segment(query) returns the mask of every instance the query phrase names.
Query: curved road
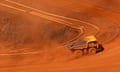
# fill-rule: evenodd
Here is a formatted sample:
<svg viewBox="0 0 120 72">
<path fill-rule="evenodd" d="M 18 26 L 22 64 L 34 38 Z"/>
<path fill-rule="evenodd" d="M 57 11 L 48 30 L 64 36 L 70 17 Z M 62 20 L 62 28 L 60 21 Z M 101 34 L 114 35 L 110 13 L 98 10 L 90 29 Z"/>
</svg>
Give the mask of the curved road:
<svg viewBox="0 0 120 72">
<path fill-rule="evenodd" d="M 112 72 L 119 72 L 120 64 L 120 59 L 118 58 L 120 55 L 120 50 L 119 43 L 120 37 L 118 37 L 116 41 L 115 39 L 112 43 L 108 44 L 105 45 L 105 51 L 99 54 L 91 56 L 86 56 L 82 58 L 78 59 L 74 59 L 73 61 L 64 62 L 60 63 L 54 63 L 42 64 L 38 61 L 36 61 L 40 59 L 38 54 L 39 52 L 34 55 L 28 54 L 28 56 L 25 56 L 27 60 L 24 60 L 23 63 L 23 65 L 21 65 L 22 62 L 15 65 L 11 66 L 8 65 L 8 67 L 6 66 L 1 66 L 1 67 L 0 71 L 3 72 L 11 71 L 14 72 L 19 71 L 32 72 L 36 72 L 40 71 L 45 72 L 64 72 L 68 71 L 71 72 L 75 71 L 78 72 L 82 71 L 87 72 L 89 71 L 94 72 L 94 71 L 101 72 L 107 72 L 105 71 Z M 99 32 L 103 34 L 105 30 L 106 32 L 109 30 L 103 27 L 107 25 L 101 24 L 103 26 L 98 26 L 101 28 L 99 29 L 97 24 L 95 25 L 91 24 L 92 22 L 91 23 L 82 21 L 72 18 L 56 15 L 46 12 L 38 10 L 35 9 L 27 6 L 20 3 L 15 2 L 10 0 L 0 1 L 0 5 L 5 6 L 5 7 L 14 9 L 19 11 L 19 10 L 23 12 L 28 13 L 38 16 L 42 17 L 43 18 L 57 22 L 61 24 L 67 25 L 76 29 L 80 29 L 82 29 L 80 27 L 84 25 L 85 23 L 85 27 L 90 26 L 95 29 L 94 31 L 97 33 L 99 30 Z M 102 11 L 98 14 L 105 15 L 103 16 L 112 20 L 117 23 L 120 23 L 119 20 L 113 20 L 116 18 L 120 18 L 120 15 L 114 13 L 108 12 L 108 13 L 106 12 L 102 13 Z M 109 36 L 96 34 L 104 39 L 107 37 L 111 38 L 114 36 Z M 113 34 L 110 32 L 112 32 L 114 28 L 114 24 L 113 23 L 113 28 L 112 27 L 108 25 L 108 29 L 109 27 L 111 28 L 108 34 Z M 114 34 L 118 35 L 119 31 L 119 27 L 117 27 L 115 26 L 116 29 L 115 30 L 116 33 Z M 3 57 L 3 62 L 4 62 L 4 59 L 9 59 L 6 57 L 4 57 L 4 54 L 0 56 Z M 95 19 L 96 21 L 92 23 L 98 23 L 101 21 L 97 21 L 97 19 Z M 24 64 L 26 62 L 28 62 L 28 65 Z M 31 59 L 32 57 L 36 59 Z M 6 61 L 6 65 L 7 64 L 7 60 L 5 60 Z M 99 12 L 95 13 L 97 15 L 98 13 Z M 20 56 L 22 55 L 18 55 L 16 56 Z M 51 4 L 53 3 L 51 2 L 50 2 Z M 81 10 L 86 10 L 84 9 L 83 9 Z M 105 23 L 103 22 L 102 22 L 100 23 Z M 107 23 L 112 23 L 110 22 L 109 22 Z M 80 30 L 80 34 L 81 32 L 81 30 Z M 116 37 L 115 35 L 114 39 Z M 13 67 L 16 66 L 18 67 Z M 62 2 L 64 2 L 63 0 Z M 91 11 L 90 13 L 92 13 Z M 58 59 L 60 59 L 59 57 Z M 26 11 L 27 9 L 27 12 Z M 108 16 L 109 15 L 111 16 Z M 95 30 L 98 30 L 96 31 Z M 37 62 L 34 62 L 35 61 Z M 35 63 L 32 63 L 33 62 Z"/>
<path fill-rule="evenodd" d="M 58 15 L 51 13 L 47 12 L 37 9 L 33 8 L 29 6 L 27 6 L 23 4 L 18 3 L 10 0 L 6 0 L 2 2 L 1 1 L 0 5 L 14 10 L 20 11 L 31 14 L 32 15 L 34 15 L 45 19 L 59 23 L 65 25 L 70 26 L 72 28 L 76 29 L 79 33 L 80 34 L 76 37 L 70 40 L 71 41 L 77 39 L 79 39 L 84 32 L 83 28 L 84 30 L 84 26 L 86 26 L 86 25 L 91 27 L 92 28 L 96 29 L 96 32 L 94 34 L 98 33 L 100 29 L 99 30 L 99 26 L 98 28 L 97 26 L 92 24 L 88 22 L 83 21 L 76 19 L 63 16 Z M 35 52 L 23 53 L 24 54 L 30 54 L 28 53 L 32 54 L 35 54 L 40 52 L 38 51 L 39 52 Z M 3 55 L 10 55 L 10 54 L 0 54 Z M 12 55 L 14 54 L 11 54 L 11 56 Z"/>
</svg>

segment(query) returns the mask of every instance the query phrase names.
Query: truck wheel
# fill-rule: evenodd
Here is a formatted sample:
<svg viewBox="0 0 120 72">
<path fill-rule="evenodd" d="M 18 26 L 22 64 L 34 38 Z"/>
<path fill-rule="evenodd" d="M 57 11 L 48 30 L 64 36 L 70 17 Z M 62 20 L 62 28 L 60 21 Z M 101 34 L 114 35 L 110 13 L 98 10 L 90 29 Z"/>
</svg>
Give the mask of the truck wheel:
<svg viewBox="0 0 120 72">
<path fill-rule="evenodd" d="M 89 54 L 88 53 L 88 49 L 87 48 L 83 49 L 84 56 L 85 55 Z"/>
<path fill-rule="evenodd" d="M 74 55 L 77 57 L 79 57 L 83 55 L 83 51 L 81 50 L 76 50 L 75 52 L 74 50 Z"/>
<path fill-rule="evenodd" d="M 102 45 L 99 45 L 97 52 L 98 54 L 98 52 L 102 52 L 104 49 Z"/>
<path fill-rule="evenodd" d="M 89 48 L 88 53 L 90 55 L 96 54 L 96 48 Z"/>
</svg>

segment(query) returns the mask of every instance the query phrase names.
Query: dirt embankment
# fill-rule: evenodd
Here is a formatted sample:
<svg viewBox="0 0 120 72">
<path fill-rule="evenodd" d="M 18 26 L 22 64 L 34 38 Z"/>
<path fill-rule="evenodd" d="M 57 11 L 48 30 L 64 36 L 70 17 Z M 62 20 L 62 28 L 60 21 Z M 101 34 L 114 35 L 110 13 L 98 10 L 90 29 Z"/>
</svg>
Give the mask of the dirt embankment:
<svg viewBox="0 0 120 72">
<path fill-rule="evenodd" d="M 55 67 L 56 69 L 56 65 L 60 65 L 57 63 L 61 63 L 60 68 L 61 70 L 62 68 L 64 72 L 64 68 L 71 69 L 71 68 L 75 69 L 78 68 L 78 69 L 83 67 L 86 69 L 87 67 L 91 67 L 96 68 L 94 67 L 101 65 L 99 66 L 105 67 L 102 65 L 114 64 L 119 64 L 119 59 L 117 59 L 119 56 L 119 47 L 112 50 L 113 46 L 116 47 L 119 45 L 118 41 L 116 41 L 110 45 L 107 46 L 107 45 L 104 47 L 109 47 L 112 49 L 110 50 L 104 50 L 106 51 L 100 54 L 88 57 L 84 57 L 76 60 L 75 58 L 68 49 L 63 47 L 62 44 L 64 42 L 70 39 L 75 37 L 78 33 L 76 30 L 70 27 L 53 22 L 45 20 L 46 19 L 37 18 L 33 16 L 26 15 L 21 15 L 9 14 L 8 12 L 4 12 L 2 11 L 0 15 L 1 16 L 0 29 L 1 27 L 0 34 L 1 44 L 1 49 L 0 53 L 2 53 L 1 56 L 1 61 L 0 65 L 1 67 L 12 66 L 26 65 L 27 64 L 32 66 L 32 64 L 36 64 L 42 66 L 44 66 L 41 64 L 46 64 L 43 68 L 49 67 L 49 68 L 53 67 L 53 71 Z M 47 7 L 47 9 L 52 12 L 58 14 L 77 19 L 90 23 L 98 27 L 99 28 L 99 32 L 96 35 L 99 40 L 103 43 L 104 42 L 109 42 L 112 40 L 116 39 L 116 38 L 119 33 L 119 28 L 116 24 L 109 20 L 99 16 L 93 15 L 84 12 L 78 11 L 74 11 L 72 8 L 72 11 L 68 11 L 71 9 L 64 7 L 56 7 L 55 10 L 49 10 Z M 85 25 L 83 37 L 84 36 L 91 34 L 94 34 L 95 30 L 95 29 L 90 30 L 92 28 L 87 25 Z M 92 9 L 88 9 L 94 12 L 96 10 Z M 54 64 L 49 64 L 54 62 L 58 62 Z M 34 54 L 33 52 L 37 52 L 36 51 L 38 52 Z M 112 55 L 110 58 L 109 54 Z M 29 2 L 24 2 L 27 3 L 28 3 L 29 6 Z M 53 7 L 51 5 L 51 7 L 50 9 Z M 39 70 L 43 70 L 45 69 L 41 69 Z M 29 53 L 27 52 L 30 52 L 30 55 Z M 27 53 L 29 54 L 25 54 L 25 53 Z M 72 61 L 71 62 L 71 63 L 68 62 Z M 44 5 L 43 8 L 44 10 Z"/>
</svg>

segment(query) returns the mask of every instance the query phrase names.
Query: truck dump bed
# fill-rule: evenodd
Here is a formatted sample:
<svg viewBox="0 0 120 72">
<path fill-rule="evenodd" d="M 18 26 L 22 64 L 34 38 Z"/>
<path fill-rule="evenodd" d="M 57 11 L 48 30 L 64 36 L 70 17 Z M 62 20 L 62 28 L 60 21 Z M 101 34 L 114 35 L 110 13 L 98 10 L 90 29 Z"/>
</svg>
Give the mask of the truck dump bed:
<svg viewBox="0 0 120 72">
<path fill-rule="evenodd" d="M 85 48 L 85 47 L 88 43 L 92 41 L 96 41 L 96 37 L 94 36 L 88 36 L 83 39 L 78 41 L 74 41 L 67 44 L 67 47 L 71 49 L 74 48 L 79 48 L 77 47 L 81 48 L 79 47 L 84 48 Z"/>
<path fill-rule="evenodd" d="M 85 40 L 81 40 L 79 41 L 75 41 L 68 44 L 67 45 L 68 48 L 72 48 L 85 45 L 86 43 L 87 45 L 87 41 Z"/>
</svg>

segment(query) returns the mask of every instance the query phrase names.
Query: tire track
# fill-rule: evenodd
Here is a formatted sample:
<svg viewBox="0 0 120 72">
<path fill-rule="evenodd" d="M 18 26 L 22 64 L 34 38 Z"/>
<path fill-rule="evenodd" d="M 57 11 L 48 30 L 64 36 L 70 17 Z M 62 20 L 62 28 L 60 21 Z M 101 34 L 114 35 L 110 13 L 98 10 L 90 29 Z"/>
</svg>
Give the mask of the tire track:
<svg viewBox="0 0 120 72">
<path fill-rule="evenodd" d="M 22 9 L 22 12 L 28 13 L 33 15 L 41 17 L 46 19 L 52 21 L 62 24 L 69 26 L 76 29 L 79 33 L 80 34 L 76 37 L 71 40 L 73 40 L 78 38 L 84 33 L 83 28 L 85 27 L 78 24 L 82 23 L 85 24 L 94 28 L 98 31 L 99 31 L 99 28 L 96 26 L 90 23 L 86 22 L 76 19 L 63 16 L 58 15 L 43 11 L 30 7 L 19 3 L 17 3 L 13 1 L 9 0 L 4 0 L 7 1 L 7 2 L 12 4 L 16 6 L 8 5 L 10 4 L 0 3 L 0 5 L 10 8 L 14 9 L 18 11 L 21 11 Z M 23 55 L 30 54 L 36 54 L 41 52 L 39 51 L 37 52 L 32 52 L 22 53 L 23 54 Z M 16 54 L 0 54 L 3 56 L 6 55 L 15 55 Z M 18 55 L 22 54 L 21 53 L 16 53 L 17 56 Z M 77 25 L 76 23 L 77 21 Z M 18 8 L 19 7 L 21 8 Z"/>
</svg>

